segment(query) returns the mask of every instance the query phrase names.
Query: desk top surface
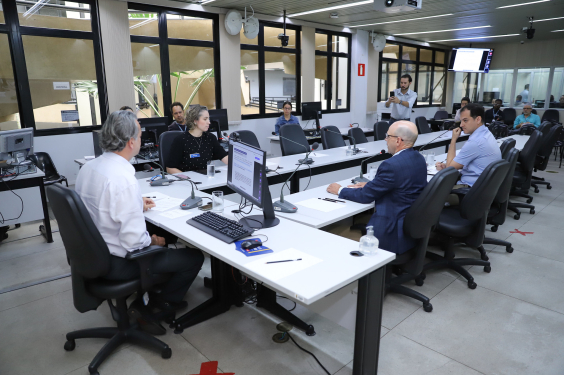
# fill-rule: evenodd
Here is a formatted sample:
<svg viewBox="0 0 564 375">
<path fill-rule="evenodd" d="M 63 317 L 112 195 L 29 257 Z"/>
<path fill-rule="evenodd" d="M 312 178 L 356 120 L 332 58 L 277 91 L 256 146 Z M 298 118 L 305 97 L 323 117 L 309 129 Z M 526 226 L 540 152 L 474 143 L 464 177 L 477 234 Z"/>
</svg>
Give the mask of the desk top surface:
<svg viewBox="0 0 564 375">
<path fill-rule="evenodd" d="M 347 135 L 349 129 L 352 129 L 352 127 L 340 127 L 339 130 L 340 131 L 342 135 Z M 372 132 L 375 130 L 373 128 L 361 127 L 360 129 L 365 133 Z M 271 140 L 272 141 L 279 141 L 279 136 L 274 135 L 267 138 Z M 317 137 L 307 137 L 305 138 L 311 139 L 318 138 L 320 139 L 321 137 L 319 136 Z"/>
<path fill-rule="evenodd" d="M 6 182 L 21 180 L 35 178 L 39 177 L 43 177 L 46 175 L 45 174 L 41 169 L 37 168 L 35 173 L 23 174 L 16 177 L 7 177 L 3 179 Z"/>
</svg>

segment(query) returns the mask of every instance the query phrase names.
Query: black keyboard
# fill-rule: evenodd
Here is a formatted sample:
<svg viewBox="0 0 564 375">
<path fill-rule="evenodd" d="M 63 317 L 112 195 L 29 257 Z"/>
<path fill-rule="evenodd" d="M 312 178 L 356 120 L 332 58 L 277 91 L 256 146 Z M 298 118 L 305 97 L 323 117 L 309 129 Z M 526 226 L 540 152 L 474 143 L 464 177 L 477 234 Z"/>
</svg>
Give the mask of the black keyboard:
<svg viewBox="0 0 564 375">
<path fill-rule="evenodd" d="M 253 229 L 244 226 L 233 220 L 231 220 L 220 215 L 210 212 L 206 212 L 186 221 L 186 223 L 203 231 L 218 239 L 219 239 L 227 243 L 231 243 L 239 239 L 252 235 Z"/>
</svg>

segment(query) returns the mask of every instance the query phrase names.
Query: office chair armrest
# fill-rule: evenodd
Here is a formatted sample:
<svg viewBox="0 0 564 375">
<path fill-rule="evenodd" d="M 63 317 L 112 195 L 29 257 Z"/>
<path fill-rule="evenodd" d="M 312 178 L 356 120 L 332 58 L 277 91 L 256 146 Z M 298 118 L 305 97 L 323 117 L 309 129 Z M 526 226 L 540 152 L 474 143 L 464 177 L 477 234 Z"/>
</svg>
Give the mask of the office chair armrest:
<svg viewBox="0 0 564 375">
<path fill-rule="evenodd" d="M 153 274 L 151 270 L 152 262 L 152 257 L 156 254 L 169 250 L 170 248 L 153 245 L 128 253 L 125 258 L 128 260 L 134 260 L 138 262 L 140 268 L 140 272 L 141 286 L 142 290 L 147 290 L 153 286 L 154 284 Z"/>
<path fill-rule="evenodd" d="M 130 252 L 126 255 L 125 259 L 130 260 L 136 260 L 143 257 L 151 256 L 157 253 L 170 250 L 169 249 L 169 248 L 155 245 L 151 245 L 144 248 Z"/>
<path fill-rule="evenodd" d="M 455 194 L 461 196 L 467 195 L 470 190 L 470 188 L 460 188 L 458 189 L 453 189 L 451 192 L 451 194 Z"/>
</svg>

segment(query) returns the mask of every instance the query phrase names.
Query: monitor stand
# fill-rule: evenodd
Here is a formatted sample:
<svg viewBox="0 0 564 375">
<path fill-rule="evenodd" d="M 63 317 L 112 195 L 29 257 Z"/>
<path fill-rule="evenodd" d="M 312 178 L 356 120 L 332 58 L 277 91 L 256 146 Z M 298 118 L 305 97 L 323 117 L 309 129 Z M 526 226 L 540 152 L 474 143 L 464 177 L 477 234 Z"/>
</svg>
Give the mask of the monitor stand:
<svg viewBox="0 0 564 375">
<path fill-rule="evenodd" d="M 262 184 L 263 184 L 262 188 L 263 194 L 262 200 L 263 204 L 262 207 L 263 215 L 251 215 L 239 220 L 239 224 L 240 224 L 253 229 L 259 229 L 270 228 L 276 226 L 280 223 L 279 219 L 275 217 L 273 205 L 271 196 L 266 178 L 264 178 Z"/>
<path fill-rule="evenodd" d="M 321 136 L 321 129 L 319 117 L 319 114 L 316 110 L 316 124 L 317 136 Z"/>
</svg>

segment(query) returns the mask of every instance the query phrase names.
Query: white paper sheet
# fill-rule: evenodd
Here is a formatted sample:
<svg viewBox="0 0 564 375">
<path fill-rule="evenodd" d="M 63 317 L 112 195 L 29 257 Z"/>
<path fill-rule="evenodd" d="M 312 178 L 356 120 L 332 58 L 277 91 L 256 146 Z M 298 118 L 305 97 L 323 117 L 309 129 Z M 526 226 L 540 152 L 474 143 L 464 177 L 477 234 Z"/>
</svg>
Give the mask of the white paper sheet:
<svg viewBox="0 0 564 375">
<path fill-rule="evenodd" d="M 146 193 L 142 195 L 143 197 L 150 198 L 156 203 L 158 200 L 165 199 L 170 199 L 171 197 L 160 192 L 149 192 L 151 193 Z"/>
<path fill-rule="evenodd" d="M 268 279 L 275 281 L 291 275 L 321 262 L 323 260 L 293 248 L 288 249 L 274 253 L 267 257 L 263 257 L 251 263 L 247 264 L 248 269 Z M 290 259 L 301 259 L 303 260 L 289 262 L 266 264 L 268 262 L 283 260 L 288 260 Z"/>
<path fill-rule="evenodd" d="M 179 209 L 176 209 L 174 210 L 167 211 L 159 215 L 170 219 L 174 219 L 192 214 L 195 212 L 191 211 Z"/>
<path fill-rule="evenodd" d="M 311 198 L 294 204 L 313 209 L 324 212 L 328 212 L 343 208 L 346 206 L 346 203 L 335 202 L 331 202 L 316 198 Z"/>
<path fill-rule="evenodd" d="M 155 200 L 156 206 L 151 209 L 153 211 L 162 212 L 166 211 L 170 209 L 179 207 L 180 205 L 184 200 L 179 198 L 168 198 L 164 199 L 160 199 L 156 201 Z"/>
</svg>

